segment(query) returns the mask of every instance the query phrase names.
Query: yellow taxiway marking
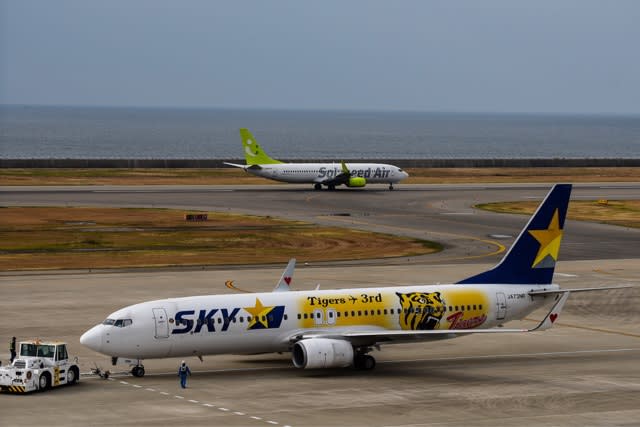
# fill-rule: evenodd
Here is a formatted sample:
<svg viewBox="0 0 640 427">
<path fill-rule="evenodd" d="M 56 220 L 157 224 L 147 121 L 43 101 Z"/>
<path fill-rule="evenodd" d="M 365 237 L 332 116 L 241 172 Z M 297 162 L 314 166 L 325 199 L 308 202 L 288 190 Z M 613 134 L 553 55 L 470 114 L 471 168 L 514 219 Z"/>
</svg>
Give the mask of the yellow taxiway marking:
<svg viewBox="0 0 640 427">
<path fill-rule="evenodd" d="M 446 232 L 430 231 L 427 233 L 466 239 L 467 239 L 489 244 L 495 246 L 497 249 L 491 252 L 485 254 L 455 257 L 440 259 L 443 261 L 471 259 L 482 258 L 488 257 L 499 254 L 505 251 L 506 247 L 500 243 L 495 241 L 479 238 L 474 236 L 452 233 Z M 352 218 L 346 219 L 336 217 L 322 216 L 324 218 L 339 222 L 357 224 L 378 227 L 384 229 L 393 230 L 412 233 L 418 231 L 415 229 L 406 227 L 376 224 L 364 221 L 356 220 Z"/>
</svg>

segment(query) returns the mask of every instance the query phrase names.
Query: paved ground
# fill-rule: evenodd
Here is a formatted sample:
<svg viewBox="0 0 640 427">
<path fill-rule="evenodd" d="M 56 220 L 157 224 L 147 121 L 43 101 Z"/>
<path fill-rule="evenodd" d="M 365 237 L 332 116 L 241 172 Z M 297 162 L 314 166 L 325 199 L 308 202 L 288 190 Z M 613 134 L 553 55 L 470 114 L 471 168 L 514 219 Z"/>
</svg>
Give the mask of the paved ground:
<svg viewBox="0 0 640 427">
<path fill-rule="evenodd" d="M 374 372 L 346 370 L 303 371 L 292 368 L 288 355 L 224 356 L 188 360 L 194 371 L 187 390 L 180 390 L 175 372 L 179 360 L 146 361 L 147 375 L 142 379 L 114 374 L 111 381 L 85 378 L 76 386 L 28 396 L 0 395 L 0 425 L 304 425 L 446 426 L 469 425 L 506 425 L 633 426 L 640 417 L 640 287 L 635 289 L 572 295 L 558 324 L 550 331 L 519 335 L 472 336 L 439 343 L 388 346 L 374 353 L 379 363 Z M 149 203 L 176 206 L 228 206 L 234 210 L 275 212 L 281 207 L 283 215 L 331 221 L 335 218 L 358 221 L 355 225 L 411 234 L 438 233 L 449 245 L 438 261 L 406 259 L 372 265 L 299 265 L 294 280 L 297 289 L 328 288 L 417 283 L 449 283 L 480 271 L 495 260 L 495 256 L 485 257 L 492 245 L 466 247 L 464 243 L 487 239 L 490 234 L 515 234 L 527 219 L 465 211 L 474 200 L 511 200 L 515 197 L 542 196 L 547 189 L 435 189 L 430 187 L 405 191 L 358 193 L 292 191 L 244 192 L 203 190 L 136 193 L 130 190 L 104 194 L 94 192 L 1 192 L 2 203 L 46 204 L 73 203 L 120 204 Z M 284 266 L 266 268 L 61 274 L 0 275 L 0 337 L 4 340 L 14 334 L 20 337 L 57 337 L 69 341 L 71 353 L 80 357 L 82 371 L 88 372 L 94 363 L 107 369 L 109 360 L 79 345 L 80 334 L 118 308 L 139 301 L 171 296 L 234 292 L 224 287 L 224 281 L 232 278 L 240 289 L 258 291 L 272 289 Z M 640 239 L 637 232 L 598 225 L 570 223 L 560 259 L 572 258 L 558 263 L 556 281 L 566 288 L 640 283 Z M 640 185 L 621 188 L 590 187 L 576 191 L 574 197 L 612 198 L 613 193 L 638 199 Z M 334 211 L 362 212 L 358 217 L 316 216 Z M 521 326 L 530 326 L 542 313 L 536 313 Z M 7 363 L 6 348 L 0 347 L 0 359 Z"/>
</svg>

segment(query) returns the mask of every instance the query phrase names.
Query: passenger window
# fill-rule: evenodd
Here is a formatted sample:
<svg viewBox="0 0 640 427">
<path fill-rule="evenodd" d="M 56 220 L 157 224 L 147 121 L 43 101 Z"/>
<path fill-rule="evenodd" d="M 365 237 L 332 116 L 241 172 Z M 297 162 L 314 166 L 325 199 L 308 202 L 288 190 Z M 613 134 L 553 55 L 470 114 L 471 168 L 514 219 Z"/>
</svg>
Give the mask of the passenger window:
<svg viewBox="0 0 640 427">
<path fill-rule="evenodd" d="M 301 314 L 299 313 L 298 312 L 297 317 L 300 321 L 301 317 Z"/>
<path fill-rule="evenodd" d="M 353 317 L 355 317 L 355 311 L 351 311 L 352 318 Z"/>
<path fill-rule="evenodd" d="M 349 316 L 348 311 L 345 311 L 344 313 L 344 317 L 348 317 Z"/>
<path fill-rule="evenodd" d="M 387 313 L 387 309 L 384 309 L 383 312 L 384 316 L 385 315 L 389 314 Z"/>
<path fill-rule="evenodd" d="M 360 310 L 358 310 L 358 316 L 362 316 L 362 311 Z"/>
<path fill-rule="evenodd" d="M 244 321 L 244 317 L 242 316 L 239 317 L 239 322 L 243 323 Z"/>
<path fill-rule="evenodd" d="M 284 320 L 288 320 L 288 315 L 286 314 L 284 314 Z"/>
<path fill-rule="evenodd" d="M 303 315 L 304 319 L 307 319 L 307 313 L 304 313 Z"/>
<path fill-rule="evenodd" d="M 474 304 L 473 306 L 473 310 L 476 310 L 477 309 L 477 305 Z"/>
</svg>

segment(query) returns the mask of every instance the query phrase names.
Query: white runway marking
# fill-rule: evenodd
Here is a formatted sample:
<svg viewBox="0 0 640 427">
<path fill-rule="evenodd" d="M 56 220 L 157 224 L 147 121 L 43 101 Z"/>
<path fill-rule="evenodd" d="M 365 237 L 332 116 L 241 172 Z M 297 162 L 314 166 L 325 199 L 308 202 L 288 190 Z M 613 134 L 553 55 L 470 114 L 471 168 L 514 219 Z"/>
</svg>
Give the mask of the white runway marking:
<svg viewBox="0 0 640 427">
<path fill-rule="evenodd" d="M 563 277 L 578 277 L 578 276 L 574 274 L 562 273 L 557 273 L 556 271 L 555 275 Z"/>
<path fill-rule="evenodd" d="M 441 215 L 473 215 L 476 213 L 474 212 L 448 212 L 444 213 L 441 213 Z"/>
<path fill-rule="evenodd" d="M 280 425 L 280 423 L 276 421 L 270 420 L 265 420 L 261 417 L 248 415 L 246 412 L 236 411 L 227 408 L 221 407 L 216 407 L 215 405 L 208 403 L 202 403 L 198 400 L 188 399 L 188 403 L 198 404 L 208 408 L 216 408 L 221 411 L 225 412 L 229 412 L 234 415 L 241 416 L 245 416 L 253 420 L 266 423 L 273 425 Z M 170 396 L 170 393 L 163 391 L 159 391 L 153 388 L 146 388 L 143 390 L 157 393 L 164 396 Z M 131 386 L 133 388 L 142 389 L 143 386 L 136 384 L 131 384 L 126 381 L 118 381 L 123 385 Z M 174 399 L 185 400 L 185 397 L 180 395 L 173 395 Z M 161 374 L 155 374 L 158 375 L 167 375 L 163 373 Z M 290 427 L 288 424 L 284 427 Z"/>
</svg>

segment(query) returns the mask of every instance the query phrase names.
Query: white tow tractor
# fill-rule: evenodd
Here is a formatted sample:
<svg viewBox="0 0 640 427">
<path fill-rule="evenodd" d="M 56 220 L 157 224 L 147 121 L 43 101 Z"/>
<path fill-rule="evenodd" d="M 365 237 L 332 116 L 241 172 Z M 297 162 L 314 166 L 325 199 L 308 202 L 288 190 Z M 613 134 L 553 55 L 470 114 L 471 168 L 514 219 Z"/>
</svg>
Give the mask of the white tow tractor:
<svg viewBox="0 0 640 427">
<path fill-rule="evenodd" d="M 45 390 L 66 384 L 75 384 L 79 379 L 79 370 L 77 359 L 69 360 L 66 343 L 60 342 L 49 342 L 35 340 L 20 342 L 18 347 L 19 351 L 17 357 L 10 366 L 0 367 L 0 390 L 15 393 L 26 393 L 38 390 Z"/>
</svg>

